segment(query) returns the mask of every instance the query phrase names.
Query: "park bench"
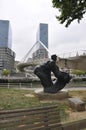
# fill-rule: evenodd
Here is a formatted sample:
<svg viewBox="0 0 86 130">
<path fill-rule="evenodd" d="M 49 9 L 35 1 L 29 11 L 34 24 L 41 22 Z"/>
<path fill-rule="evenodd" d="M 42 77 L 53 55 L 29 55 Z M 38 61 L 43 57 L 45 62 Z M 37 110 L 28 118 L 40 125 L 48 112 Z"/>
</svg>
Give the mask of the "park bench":
<svg viewBox="0 0 86 130">
<path fill-rule="evenodd" d="M 60 116 L 58 106 L 56 105 L 52 106 L 41 107 L 35 108 L 26 109 L 10 110 L 6 110 L 0 111 L 0 130 L 61 130 Z"/>
</svg>

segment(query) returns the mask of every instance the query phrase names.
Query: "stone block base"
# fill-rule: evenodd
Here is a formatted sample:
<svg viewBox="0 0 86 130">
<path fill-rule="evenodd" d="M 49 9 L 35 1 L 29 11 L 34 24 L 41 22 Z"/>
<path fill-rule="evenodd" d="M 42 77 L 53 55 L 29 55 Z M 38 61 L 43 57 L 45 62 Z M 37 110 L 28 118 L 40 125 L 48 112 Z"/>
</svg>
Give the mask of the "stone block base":
<svg viewBox="0 0 86 130">
<path fill-rule="evenodd" d="M 75 109 L 77 111 L 85 111 L 85 103 L 78 98 L 69 98 L 69 103 L 71 108 Z"/>
<path fill-rule="evenodd" d="M 60 91 L 54 94 L 53 92 L 53 94 L 49 93 L 44 93 L 43 90 L 38 91 L 40 90 L 36 90 L 35 93 L 37 97 L 43 100 L 58 100 L 67 99 L 68 97 L 68 92 L 66 91 Z"/>
</svg>

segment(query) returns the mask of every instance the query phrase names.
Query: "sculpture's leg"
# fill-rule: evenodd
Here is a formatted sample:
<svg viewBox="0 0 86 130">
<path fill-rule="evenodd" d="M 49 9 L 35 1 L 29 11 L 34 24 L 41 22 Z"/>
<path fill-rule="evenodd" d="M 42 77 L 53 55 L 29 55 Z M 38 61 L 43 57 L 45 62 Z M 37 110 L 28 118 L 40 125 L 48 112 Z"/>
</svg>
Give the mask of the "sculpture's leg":
<svg viewBox="0 0 86 130">
<path fill-rule="evenodd" d="M 71 77 L 68 73 L 62 72 L 62 74 L 61 78 L 57 78 L 59 79 L 54 83 L 54 87 L 56 88 L 56 91 L 59 91 L 64 88 L 67 83 L 69 83 L 69 82 L 71 79 Z"/>
<path fill-rule="evenodd" d="M 67 83 L 60 80 L 57 80 L 54 84 L 54 86 L 56 90 L 56 92 L 59 91 L 65 87 L 66 84 Z"/>
<path fill-rule="evenodd" d="M 54 84 L 54 81 L 51 86 L 44 88 L 44 92 L 47 93 L 57 93 L 57 89 Z"/>
<path fill-rule="evenodd" d="M 51 94 L 56 93 L 57 93 L 56 88 L 53 86 L 48 87 L 44 88 L 44 92 L 47 93 L 53 93 Z"/>
</svg>

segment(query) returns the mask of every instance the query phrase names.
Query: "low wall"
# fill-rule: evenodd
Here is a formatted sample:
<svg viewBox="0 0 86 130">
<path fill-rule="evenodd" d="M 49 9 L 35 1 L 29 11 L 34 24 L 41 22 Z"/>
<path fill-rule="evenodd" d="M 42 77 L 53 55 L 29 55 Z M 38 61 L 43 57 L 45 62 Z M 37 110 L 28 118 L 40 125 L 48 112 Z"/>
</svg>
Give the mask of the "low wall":
<svg viewBox="0 0 86 130">
<path fill-rule="evenodd" d="M 43 130 L 47 129 L 52 130 L 50 129 L 55 130 L 78 130 L 85 129 L 86 127 L 86 119 L 81 120 L 63 124 L 61 123 L 60 118 L 58 106 L 45 106 L 47 107 L 43 107 L 28 109 L 11 110 L 6 110 L 0 111 L 0 130 L 24 130 L 28 129 L 33 130 L 33 129 L 38 130 Z"/>
<path fill-rule="evenodd" d="M 62 125 L 62 130 L 81 130 L 86 128 L 86 119 L 82 119 L 84 120 L 81 120 L 69 123 L 66 123 Z"/>
<path fill-rule="evenodd" d="M 75 69 L 84 70 L 86 73 L 86 54 L 85 56 L 81 56 L 69 58 L 67 59 L 68 58 L 63 58 L 59 59 L 58 63 L 57 63 L 60 68 L 62 68 L 66 67 L 71 69 Z"/>
</svg>

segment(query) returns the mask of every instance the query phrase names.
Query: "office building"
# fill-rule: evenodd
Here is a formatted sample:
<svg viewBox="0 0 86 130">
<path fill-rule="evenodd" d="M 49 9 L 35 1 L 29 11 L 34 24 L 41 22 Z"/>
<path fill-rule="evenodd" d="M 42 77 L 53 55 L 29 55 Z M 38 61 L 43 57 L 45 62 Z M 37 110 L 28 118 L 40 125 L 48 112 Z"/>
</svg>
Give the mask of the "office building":
<svg viewBox="0 0 86 130">
<path fill-rule="evenodd" d="M 33 53 L 33 57 L 34 61 L 36 59 L 41 59 L 48 58 L 48 53 L 46 49 L 47 48 L 48 50 L 48 24 L 42 23 L 40 23 L 38 28 L 36 40 L 38 43 L 36 49 L 37 50 Z"/>
<path fill-rule="evenodd" d="M 48 49 L 48 24 L 42 23 L 40 23 L 39 26 L 37 34 L 37 41 L 41 41 Z M 44 47 L 40 45 L 40 48 L 42 48 Z"/>
<path fill-rule="evenodd" d="M 11 73 L 14 69 L 15 55 L 16 54 L 12 51 L 11 47 L 12 49 L 12 36 L 10 22 L 7 20 L 0 20 L 0 71 L 4 69 L 7 69 L 11 71 Z"/>
<path fill-rule="evenodd" d="M 10 22 L 7 20 L 0 20 L 0 47 L 6 47 L 11 49 L 12 47 L 12 35 Z"/>
</svg>

